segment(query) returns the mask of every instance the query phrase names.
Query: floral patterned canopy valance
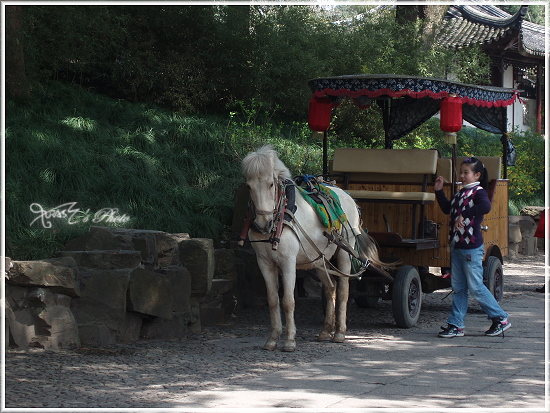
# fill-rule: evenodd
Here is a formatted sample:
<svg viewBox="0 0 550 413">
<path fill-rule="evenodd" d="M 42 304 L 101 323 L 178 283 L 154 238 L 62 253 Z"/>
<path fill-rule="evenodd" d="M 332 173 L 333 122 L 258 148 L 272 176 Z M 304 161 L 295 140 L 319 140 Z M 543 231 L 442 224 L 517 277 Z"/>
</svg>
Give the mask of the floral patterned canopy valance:
<svg viewBox="0 0 550 413">
<path fill-rule="evenodd" d="M 384 100 L 389 103 L 389 116 L 384 123 L 389 138 L 393 140 L 402 137 L 419 126 L 438 112 L 440 100 L 450 95 L 455 95 L 463 99 L 463 118 L 477 127 L 493 133 L 506 133 L 506 116 L 504 108 L 514 103 L 519 96 L 519 90 L 504 88 L 472 85 L 441 79 L 394 75 L 354 75 L 313 79 L 308 82 L 314 97 L 320 97 L 329 96 L 336 104 L 347 98 L 352 98 L 360 108 L 368 108 L 373 100 Z"/>
</svg>

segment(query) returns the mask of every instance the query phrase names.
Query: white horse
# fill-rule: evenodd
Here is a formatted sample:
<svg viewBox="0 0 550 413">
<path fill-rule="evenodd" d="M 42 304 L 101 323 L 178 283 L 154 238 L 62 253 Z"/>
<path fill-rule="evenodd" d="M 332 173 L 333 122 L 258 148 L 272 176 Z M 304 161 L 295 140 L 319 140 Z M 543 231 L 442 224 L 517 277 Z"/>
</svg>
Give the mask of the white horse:
<svg viewBox="0 0 550 413">
<path fill-rule="evenodd" d="M 259 267 L 266 283 L 271 323 L 270 334 L 263 348 L 269 350 L 275 350 L 283 330 L 279 302 L 279 274 L 280 272 L 284 291 L 282 303 L 286 319 L 286 336 L 283 351 L 294 351 L 296 347 L 294 313 L 295 305 L 294 292 L 296 277 L 296 269 L 317 269 L 317 274 L 324 287 L 326 299 L 326 314 L 323 327 L 317 337 L 318 342 L 330 339 L 334 342 L 344 342 L 347 328 L 346 317 L 349 292 L 349 278 L 345 276 L 338 276 L 338 271 L 349 276 L 352 266 L 349 254 L 328 240 L 323 233 L 327 229 L 321 222 L 312 206 L 301 196 L 295 187 L 290 188 L 295 192 L 295 204 L 297 208 L 292 219 L 280 234 L 278 248 L 268 241 L 280 233 L 281 224 L 278 219 L 281 212 L 279 206 L 280 196 L 291 177 L 289 170 L 278 157 L 277 153 L 269 144 L 255 151 L 250 153 L 243 159 L 242 168 L 250 193 L 252 226 L 248 232 L 249 238 L 256 253 Z M 358 241 L 362 257 L 377 265 L 385 265 L 379 261 L 377 247 L 374 241 L 361 229 L 361 219 L 356 203 L 347 193 L 336 187 L 330 187 L 339 197 L 342 209 L 346 215 L 349 225 L 345 225 L 335 234 L 351 245 Z M 337 271 L 331 270 L 329 261 L 332 257 L 336 258 Z"/>
</svg>

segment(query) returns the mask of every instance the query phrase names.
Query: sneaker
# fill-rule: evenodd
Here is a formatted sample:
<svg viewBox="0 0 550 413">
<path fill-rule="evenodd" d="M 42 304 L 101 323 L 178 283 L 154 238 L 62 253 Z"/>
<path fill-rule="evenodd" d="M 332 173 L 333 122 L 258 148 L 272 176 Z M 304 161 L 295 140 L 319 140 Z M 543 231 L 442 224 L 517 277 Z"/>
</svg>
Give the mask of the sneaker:
<svg viewBox="0 0 550 413">
<path fill-rule="evenodd" d="M 446 273 L 441 276 L 443 279 L 447 279 L 452 277 L 451 273 L 448 272 Z"/>
<path fill-rule="evenodd" d="M 485 332 L 485 335 L 490 336 L 497 336 L 499 335 L 511 327 L 511 322 L 507 319 L 503 320 L 497 319 L 493 319 L 493 322 L 490 328 L 490 329 Z"/>
<path fill-rule="evenodd" d="M 437 335 L 440 337 L 445 338 L 460 337 L 464 336 L 464 330 L 463 328 L 459 328 L 454 325 L 450 324 L 449 323 L 447 327 L 441 327 L 443 331 L 442 331 Z"/>
</svg>

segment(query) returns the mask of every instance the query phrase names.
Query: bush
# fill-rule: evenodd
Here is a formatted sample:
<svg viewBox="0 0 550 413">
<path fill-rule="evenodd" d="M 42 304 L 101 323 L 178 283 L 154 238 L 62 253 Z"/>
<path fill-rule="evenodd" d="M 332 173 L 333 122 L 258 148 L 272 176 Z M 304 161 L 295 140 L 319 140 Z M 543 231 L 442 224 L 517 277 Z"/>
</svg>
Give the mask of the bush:
<svg viewBox="0 0 550 413">
<path fill-rule="evenodd" d="M 516 166 L 508 168 L 508 177 L 510 180 L 510 198 L 516 200 L 524 198 L 537 198 L 544 199 L 545 147 L 544 137 L 531 130 L 524 132 L 520 132 L 516 131 L 510 134 L 510 138 L 516 148 Z"/>
</svg>

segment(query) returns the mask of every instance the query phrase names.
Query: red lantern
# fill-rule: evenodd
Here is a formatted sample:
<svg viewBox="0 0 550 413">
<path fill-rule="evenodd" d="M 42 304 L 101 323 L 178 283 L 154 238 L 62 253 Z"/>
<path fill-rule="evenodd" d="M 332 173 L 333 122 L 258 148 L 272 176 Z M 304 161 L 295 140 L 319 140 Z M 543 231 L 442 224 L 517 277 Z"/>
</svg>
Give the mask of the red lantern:
<svg viewBox="0 0 550 413">
<path fill-rule="evenodd" d="M 455 96 L 448 96 L 441 101 L 440 108 L 440 127 L 442 131 L 449 133 L 455 133 L 461 130 L 462 126 L 462 98 Z"/>
<path fill-rule="evenodd" d="M 325 97 L 317 98 L 313 97 L 310 101 L 309 107 L 308 120 L 308 124 L 310 128 L 314 131 L 323 132 L 329 128 L 331 119 L 331 112 L 333 105 L 329 97 Z"/>
</svg>

